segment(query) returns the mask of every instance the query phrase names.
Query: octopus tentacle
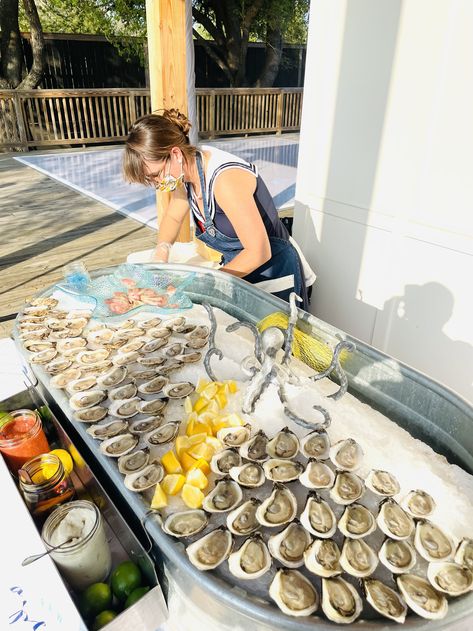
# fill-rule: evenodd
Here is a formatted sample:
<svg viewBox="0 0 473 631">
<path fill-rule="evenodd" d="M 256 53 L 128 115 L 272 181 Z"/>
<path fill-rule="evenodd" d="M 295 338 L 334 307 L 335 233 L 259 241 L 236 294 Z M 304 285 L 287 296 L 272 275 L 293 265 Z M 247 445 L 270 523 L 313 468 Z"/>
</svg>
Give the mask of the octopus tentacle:
<svg viewBox="0 0 473 631">
<path fill-rule="evenodd" d="M 206 310 L 208 314 L 211 326 L 209 336 L 209 347 L 207 352 L 204 358 L 204 366 L 207 373 L 210 379 L 215 382 L 217 379 L 210 365 L 210 360 L 213 355 L 215 355 L 221 360 L 223 359 L 223 355 L 222 351 L 215 346 L 215 335 L 217 327 L 216 319 L 211 306 L 207 303 L 203 303 L 203 306 Z"/>
<path fill-rule="evenodd" d="M 285 415 L 291 420 L 297 424 L 309 430 L 320 430 L 328 428 L 331 423 L 331 418 L 329 412 L 324 408 L 322 406 L 314 405 L 313 409 L 320 412 L 323 415 L 324 419 L 323 423 L 318 423 L 307 421 L 293 412 L 289 407 L 284 387 L 280 382 L 278 389 L 278 394 L 284 410 Z"/>
<path fill-rule="evenodd" d="M 246 390 L 242 406 L 242 411 L 247 414 L 253 413 L 256 402 L 267 388 L 277 377 L 277 370 L 273 367 L 265 376 L 263 379 L 252 379 L 249 384 Z"/>
<path fill-rule="evenodd" d="M 260 364 L 263 362 L 263 358 L 261 336 L 257 328 L 254 324 L 247 322 L 242 322 L 238 321 L 233 323 L 226 327 L 226 332 L 233 332 L 242 327 L 248 328 L 253 334 L 255 339 L 255 349 L 254 353 L 256 357 Z"/>
<path fill-rule="evenodd" d="M 352 353 L 356 348 L 354 342 L 343 340 L 338 343 L 334 350 L 333 357 L 330 366 L 324 371 L 308 378 L 313 381 L 317 381 L 330 375 L 334 370 L 340 382 L 340 389 L 328 397 L 338 401 L 346 392 L 348 387 L 348 380 L 345 373 L 340 364 L 339 356 L 342 350 L 344 349 Z"/>
<path fill-rule="evenodd" d="M 295 292 L 291 292 L 289 299 L 290 307 L 290 315 L 287 329 L 284 353 L 282 364 L 287 364 L 289 360 L 292 351 L 292 347 L 294 336 L 295 328 L 298 318 L 298 313 L 297 309 L 296 302 L 302 302 L 302 298 L 299 297 Z"/>
</svg>

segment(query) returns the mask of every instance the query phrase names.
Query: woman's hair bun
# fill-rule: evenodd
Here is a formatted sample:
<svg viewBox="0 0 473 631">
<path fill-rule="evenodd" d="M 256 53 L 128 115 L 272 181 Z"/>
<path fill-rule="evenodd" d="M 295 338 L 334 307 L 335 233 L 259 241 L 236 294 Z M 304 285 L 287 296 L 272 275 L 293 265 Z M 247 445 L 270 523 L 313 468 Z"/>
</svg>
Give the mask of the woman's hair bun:
<svg viewBox="0 0 473 631">
<path fill-rule="evenodd" d="M 188 118 L 182 113 L 178 110 L 174 108 L 162 110 L 162 116 L 175 125 L 187 136 L 191 128 L 191 124 Z"/>
</svg>

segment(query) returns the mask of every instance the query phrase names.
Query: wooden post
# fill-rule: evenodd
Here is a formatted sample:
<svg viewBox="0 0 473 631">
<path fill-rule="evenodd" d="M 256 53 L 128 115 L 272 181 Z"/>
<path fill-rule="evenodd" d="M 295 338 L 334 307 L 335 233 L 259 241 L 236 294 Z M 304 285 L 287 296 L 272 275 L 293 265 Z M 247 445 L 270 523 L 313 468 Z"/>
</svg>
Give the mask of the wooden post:
<svg viewBox="0 0 473 631">
<path fill-rule="evenodd" d="M 148 47 L 149 75 L 152 111 L 163 109 L 176 108 L 187 115 L 186 46 L 186 0 L 146 0 Z M 157 193 L 158 226 L 170 202 L 170 194 Z M 190 222 L 187 218 L 182 226 L 177 241 L 190 241 Z"/>
<path fill-rule="evenodd" d="M 28 149 L 26 130 L 26 127 L 24 119 L 24 113 L 21 101 L 18 93 L 14 93 L 13 99 L 13 103 L 16 116 L 18 130 L 21 147 L 25 149 Z"/>
<path fill-rule="evenodd" d="M 284 94 L 282 90 L 278 91 L 277 104 L 276 125 L 277 129 L 276 132 L 279 136 L 282 132 L 283 116 L 283 104 Z"/>
</svg>

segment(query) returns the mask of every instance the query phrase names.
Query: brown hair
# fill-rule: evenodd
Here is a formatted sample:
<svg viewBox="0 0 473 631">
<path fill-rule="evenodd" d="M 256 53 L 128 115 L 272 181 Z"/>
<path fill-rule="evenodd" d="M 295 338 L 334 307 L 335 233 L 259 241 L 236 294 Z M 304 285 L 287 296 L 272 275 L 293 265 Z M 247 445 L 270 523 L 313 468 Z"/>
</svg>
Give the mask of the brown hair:
<svg viewBox="0 0 473 631">
<path fill-rule="evenodd" d="M 176 109 L 169 109 L 143 116 L 135 121 L 130 130 L 125 145 L 125 150 L 123 160 L 123 173 L 126 181 L 135 183 L 148 184 L 144 171 L 144 160 L 162 161 L 168 158 L 173 147 L 177 147 L 181 150 L 186 161 L 195 156 L 197 149 L 190 144 L 188 135 L 191 125 L 187 117 Z"/>
</svg>

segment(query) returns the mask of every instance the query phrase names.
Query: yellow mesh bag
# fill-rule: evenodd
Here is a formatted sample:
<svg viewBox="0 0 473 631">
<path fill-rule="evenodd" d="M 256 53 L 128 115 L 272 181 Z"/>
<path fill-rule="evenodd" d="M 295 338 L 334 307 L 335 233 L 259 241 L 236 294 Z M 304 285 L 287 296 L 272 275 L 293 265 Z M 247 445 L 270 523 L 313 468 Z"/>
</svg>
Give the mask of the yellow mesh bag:
<svg viewBox="0 0 473 631">
<path fill-rule="evenodd" d="M 333 349 L 329 346 L 309 335 L 295 328 L 292 348 L 292 352 L 295 357 L 318 372 L 322 372 L 328 368 L 332 360 L 333 354 Z M 276 326 L 286 331 L 289 319 L 288 315 L 281 312 L 276 312 L 267 316 L 260 321 L 257 326 L 260 332 L 262 332 L 269 327 Z M 341 353 L 339 358 L 342 366 L 349 353 L 344 349 Z"/>
</svg>

